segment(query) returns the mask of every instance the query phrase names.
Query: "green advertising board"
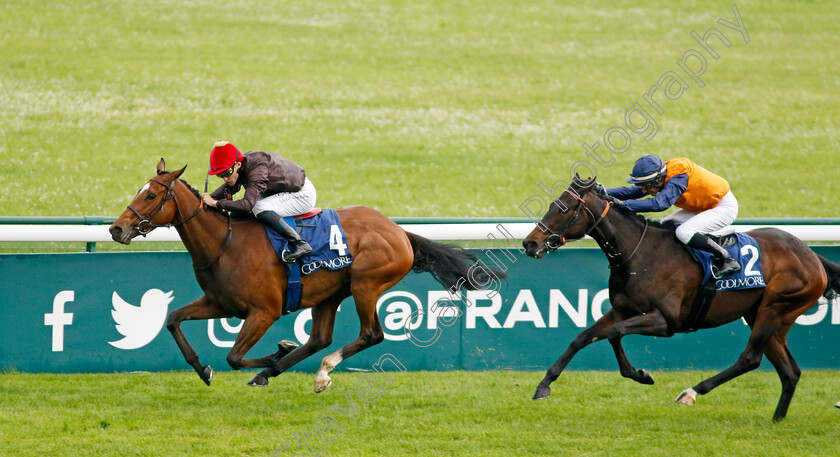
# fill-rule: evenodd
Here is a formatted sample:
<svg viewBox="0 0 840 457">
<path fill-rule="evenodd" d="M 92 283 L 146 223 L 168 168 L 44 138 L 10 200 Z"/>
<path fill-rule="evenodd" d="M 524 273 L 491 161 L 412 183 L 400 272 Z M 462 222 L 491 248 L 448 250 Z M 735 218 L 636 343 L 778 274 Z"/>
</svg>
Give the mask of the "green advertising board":
<svg viewBox="0 0 840 457">
<path fill-rule="evenodd" d="M 29 372 L 99 372 L 189 369 L 165 326 L 166 315 L 202 295 L 193 275 L 189 255 L 185 252 L 128 252 L 124 253 L 31 254 L 0 255 L 0 274 L 3 278 L 0 312 L 4 330 L 0 334 L 0 369 Z M 410 370 L 449 370 L 546 369 L 563 352 L 573 338 L 609 308 L 607 259 L 595 248 L 564 248 L 538 261 L 527 257 L 516 249 L 473 251 L 487 263 L 493 256 L 508 269 L 509 278 L 483 291 L 469 292 L 459 316 L 447 310 L 452 303 L 446 290 L 426 274 L 412 273 L 379 299 L 379 314 L 386 337 L 384 342 L 342 363 L 341 369 L 369 368 L 385 353 L 393 354 Z M 733 363 L 746 345 L 749 328 L 740 320 L 718 328 L 664 338 L 631 335 L 624 339 L 629 358 L 637 367 L 648 369 L 721 369 Z M 840 301 L 822 301 L 801 317 L 788 337 L 791 349 L 801 367 L 840 369 L 840 355 L 833 345 L 840 340 Z M 216 370 L 229 370 L 225 358 L 242 322 L 237 319 L 183 322 L 184 333 L 202 359 Z M 252 358 L 275 352 L 280 339 L 306 340 L 311 323 L 308 309 L 281 318 L 249 353 Z M 344 300 L 337 317 L 333 345 L 293 368 L 300 371 L 316 371 L 322 357 L 356 338 L 359 327 L 352 299 Z M 605 342 L 588 346 L 571 362 L 570 369 L 616 369 L 616 364 L 610 345 Z M 815 251 L 840 263 L 840 247 L 815 247 Z M 766 361 L 761 368 L 773 369 Z"/>
</svg>

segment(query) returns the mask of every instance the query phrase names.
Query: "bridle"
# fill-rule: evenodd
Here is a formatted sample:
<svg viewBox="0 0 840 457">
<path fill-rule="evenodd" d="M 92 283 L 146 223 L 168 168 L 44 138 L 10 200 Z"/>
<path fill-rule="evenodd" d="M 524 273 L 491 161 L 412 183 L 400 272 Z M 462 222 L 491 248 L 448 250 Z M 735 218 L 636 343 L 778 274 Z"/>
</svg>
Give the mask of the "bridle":
<svg viewBox="0 0 840 457">
<path fill-rule="evenodd" d="M 568 193 L 579 202 L 575 205 L 575 211 L 573 215 L 561 229 L 557 230 L 558 234 L 549 229 L 553 233 L 545 240 L 546 248 L 550 251 L 555 250 L 565 245 L 567 241 L 562 234 L 575 223 L 583 209 L 587 212 L 595 223 L 585 232 L 583 236 L 589 235 L 601 222 L 605 217 L 609 211 L 612 203 L 608 201 L 604 210 L 597 219 L 594 214 L 583 199 L 579 195 L 567 188 L 563 193 Z M 584 238 L 581 237 L 573 240 Z"/>
<path fill-rule="evenodd" d="M 163 197 L 160 204 L 152 213 L 147 216 L 142 215 L 130 204 L 126 207 L 135 214 L 139 220 L 138 225 L 134 228 L 140 235 L 145 236 L 150 232 L 156 228 L 161 227 L 177 227 L 187 222 L 198 215 L 202 209 L 202 205 L 200 201 L 198 206 L 194 212 L 187 218 L 175 224 L 171 223 L 160 225 L 153 224 L 151 220 L 161 212 L 166 203 L 177 195 L 174 191 L 174 187 L 177 180 L 173 180 L 169 187 L 153 177 L 147 182 L 154 182 L 165 188 L 166 192 Z M 174 202 L 178 213 L 183 215 L 176 198 Z"/>
<path fill-rule="evenodd" d="M 552 233 L 545 241 L 546 250 L 550 252 L 555 250 L 566 244 L 567 240 L 562 234 L 576 222 L 582 210 L 585 210 L 594 222 L 587 230 L 583 236 L 587 236 L 596 229 L 605 218 L 613 204 L 612 202 L 606 200 L 606 205 L 603 211 L 597 218 L 589 207 L 584 199 L 574 192 L 567 189 L 563 192 L 567 192 L 577 200 L 577 204 L 573 215 L 561 229 L 557 230 L 557 233 L 549 229 Z M 623 254 L 608 241 L 604 241 L 604 251 L 610 263 L 609 268 L 614 269 L 627 263 L 638 251 L 645 237 L 648 226 L 648 221 L 646 218 L 643 231 L 633 251 L 621 263 L 615 264 L 612 262 Z M 602 236 L 605 240 L 607 236 Z"/>
<path fill-rule="evenodd" d="M 154 178 L 152 178 L 148 181 L 156 183 L 167 189 L 159 206 L 148 216 L 143 216 L 131 205 L 126 206 L 140 219 L 135 229 L 144 237 L 155 228 L 162 227 L 177 227 L 182 225 L 194 218 L 205 208 L 200 198 L 197 207 L 193 213 L 185 219 L 175 224 L 171 223 L 160 225 L 155 225 L 150 221 L 161 212 L 165 204 L 178 194 L 174 191 L 174 187 L 177 180 L 173 180 L 169 187 Z M 232 226 L 230 214 L 227 214 L 228 226 L 226 238 L 217 256 L 211 262 L 200 266 L 193 265 L 194 270 L 202 270 L 210 267 L 220 260 L 225 251 L 227 245 L 232 237 Z M 174 201 L 177 213 L 184 215 L 180 208 L 176 198 Z"/>
</svg>

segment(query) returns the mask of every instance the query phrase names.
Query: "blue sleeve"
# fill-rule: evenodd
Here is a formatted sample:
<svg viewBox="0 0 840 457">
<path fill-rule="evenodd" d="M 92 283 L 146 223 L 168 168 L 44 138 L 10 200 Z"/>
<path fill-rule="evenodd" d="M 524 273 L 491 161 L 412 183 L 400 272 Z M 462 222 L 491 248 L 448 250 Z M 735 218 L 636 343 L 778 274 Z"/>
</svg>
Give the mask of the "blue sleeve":
<svg viewBox="0 0 840 457">
<path fill-rule="evenodd" d="M 633 212 L 659 212 L 670 208 L 685 191 L 688 183 L 688 174 L 680 174 L 670 178 L 660 193 L 655 197 L 647 199 L 626 201 L 624 207 Z"/>
<path fill-rule="evenodd" d="M 618 187 L 606 189 L 607 194 L 620 200 L 626 200 L 642 198 L 644 195 L 641 188 L 637 186 L 625 186 L 621 187 Z"/>
</svg>

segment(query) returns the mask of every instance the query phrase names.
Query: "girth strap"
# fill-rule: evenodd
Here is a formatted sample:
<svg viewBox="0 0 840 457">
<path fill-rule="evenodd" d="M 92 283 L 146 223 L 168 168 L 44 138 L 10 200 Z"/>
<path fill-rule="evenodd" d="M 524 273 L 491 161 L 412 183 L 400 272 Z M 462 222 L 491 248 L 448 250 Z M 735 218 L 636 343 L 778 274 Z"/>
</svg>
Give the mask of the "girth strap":
<svg viewBox="0 0 840 457">
<path fill-rule="evenodd" d="M 676 332 L 685 333 L 696 331 L 699 325 L 704 321 L 707 314 L 716 295 L 716 289 L 715 285 L 716 281 L 713 279 L 706 283 L 698 293 L 694 301 L 687 317 L 683 324 Z"/>
</svg>

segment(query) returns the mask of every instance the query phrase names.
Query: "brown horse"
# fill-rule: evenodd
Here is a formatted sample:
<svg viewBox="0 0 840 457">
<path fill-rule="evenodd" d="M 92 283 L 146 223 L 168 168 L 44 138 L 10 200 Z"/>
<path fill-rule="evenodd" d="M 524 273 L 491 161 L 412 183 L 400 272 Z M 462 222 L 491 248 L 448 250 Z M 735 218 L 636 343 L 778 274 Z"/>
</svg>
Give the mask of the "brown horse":
<svg viewBox="0 0 840 457">
<path fill-rule="evenodd" d="M 607 339 L 611 343 L 622 375 L 644 384 L 654 384 L 648 372 L 634 368 L 627 359 L 621 341 L 623 335 L 634 334 L 666 337 L 695 328 L 713 328 L 743 317 L 752 329 L 747 346 L 734 365 L 682 392 L 676 401 L 693 405 L 698 394 L 705 394 L 723 383 L 758 367 L 763 353 L 774 366 L 781 380 L 782 392 L 773 418 L 778 421 L 785 416 L 801 373 L 788 348 L 786 336 L 797 317 L 812 307 L 819 297 L 840 290 L 840 267 L 819 256 L 798 239 L 786 232 L 771 228 L 758 229 L 748 232 L 759 243 L 766 288 L 721 292 L 716 295 L 704 317 L 693 323 L 688 322 L 692 305 L 700 290 L 703 273 L 688 251 L 675 237 L 673 227 L 652 222 L 639 215 L 619 209 L 610 210 L 614 204 L 595 191 L 595 178 L 585 181 L 578 179 L 554 202 L 537 227 L 528 236 L 523 244 L 529 257 L 540 258 L 547 252 L 560 247 L 569 239 L 579 239 L 588 234 L 596 241 L 610 262 L 609 295 L 612 308 L 591 326 L 580 333 L 548 371 L 536 390 L 534 400 L 550 396 L 550 386 L 580 349 L 598 340 Z"/>
<path fill-rule="evenodd" d="M 315 380 L 315 392 L 322 392 L 332 382 L 328 374 L 343 360 L 382 341 L 384 337 L 376 309 L 377 298 L 413 270 L 430 272 L 443 286 L 485 284 L 487 272 L 473 268 L 475 258 L 465 251 L 444 245 L 404 231 L 393 221 L 373 209 L 360 206 L 337 209 L 354 260 L 349 267 L 334 271 L 323 269 L 302 278 L 303 292 L 300 308 L 312 308 L 312 326 L 309 341 L 291 352 L 282 345 L 277 353 L 256 359 L 243 358 L 281 315 L 287 278 L 262 224 L 253 218 L 234 220 L 215 210 L 206 210 L 197 192 L 179 178 L 186 167 L 172 172 L 165 171 L 165 163 L 162 158 L 157 167 L 157 175 L 149 180 L 109 230 L 115 241 L 127 244 L 135 237 L 161 226 L 174 225 L 192 258 L 197 281 L 205 295 L 168 315 L 167 325 L 185 358 L 206 384 L 210 384 L 213 369 L 202 364 L 180 329 L 181 321 L 233 317 L 244 319 L 243 325 L 226 359 L 233 369 L 266 368 L 248 382 L 252 385 L 266 385 L 269 377 L 278 375 L 302 360 L 331 344 L 336 313 L 339 305 L 346 297 L 353 296 L 360 323 L 360 333 L 357 339 L 324 358 Z"/>
</svg>

